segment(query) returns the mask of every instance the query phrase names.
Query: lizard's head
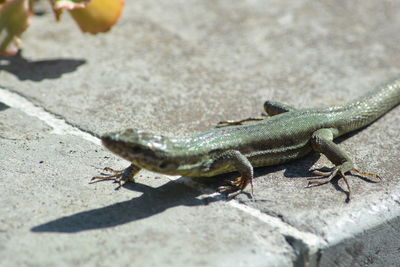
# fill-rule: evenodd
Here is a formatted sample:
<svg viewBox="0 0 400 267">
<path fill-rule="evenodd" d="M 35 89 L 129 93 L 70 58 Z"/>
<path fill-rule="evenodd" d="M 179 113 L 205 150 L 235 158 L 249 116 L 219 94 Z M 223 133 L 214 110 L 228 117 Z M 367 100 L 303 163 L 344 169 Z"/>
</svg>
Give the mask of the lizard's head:
<svg viewBox="0 0 400 267">
<path fill-rule="evenodd" d="M 120 132 L 107 133 L 101 137 L 103 145 L 111 151 L 127 160 L 132 162 L 140 167 L 153 171 L 168 174 L 179 174 L 177 171 L 179 164 L 176 158 L 176 154 L 179 149 L 179 145 L 175 140 L 165 136 L 157 135 L 134 129 L 128 129 Z"/>
</svg>

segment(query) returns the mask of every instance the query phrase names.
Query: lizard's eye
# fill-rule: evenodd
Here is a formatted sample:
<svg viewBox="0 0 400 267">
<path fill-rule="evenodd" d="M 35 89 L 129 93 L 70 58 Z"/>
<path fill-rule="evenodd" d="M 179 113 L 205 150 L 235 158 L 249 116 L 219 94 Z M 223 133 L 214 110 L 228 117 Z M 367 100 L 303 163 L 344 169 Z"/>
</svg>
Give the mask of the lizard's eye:
<svg viewBox="0 0 400 267">
<path fill-rule="evenodd" d="M 168 163 L 164 161 L 165 162 L 161 162 L 159 166 L 160 169 L 166 169 L 168 167 Z"/>
<path fill-rule="evenodd" d="M 177 165 L 175 163 L 166 161 L 164 161 L 159 164 L 159 168 L 163 170 L 172 170 L 177 168 Z"/>
</svg>

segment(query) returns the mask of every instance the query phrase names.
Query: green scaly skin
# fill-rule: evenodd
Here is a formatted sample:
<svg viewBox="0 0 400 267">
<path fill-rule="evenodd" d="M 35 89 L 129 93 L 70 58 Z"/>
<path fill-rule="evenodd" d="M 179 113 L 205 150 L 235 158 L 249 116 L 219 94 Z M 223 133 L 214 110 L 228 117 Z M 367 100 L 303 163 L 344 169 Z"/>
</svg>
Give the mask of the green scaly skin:
<svg viewBox="0 0 400 267">
<path fill-rule="evenodd" d="M 383 86 L 379 87 L 363 97 L 352 102 L 339 106 L 298 110 L 289 106 L 268 100 L 263 107 L 270 116 L 261 120 L 252 118 L 236 122 L 224 122 L 219 126 L 228 126 L 214 129 L 184 138 L 172 138 L 164 136 L 151 134 L 140 130 L 130 129 L 120 132 L 105 134 L 102 138 L 103 144 L 114 153 L 132 162 L 128 168 L 122 171 L 107 170 L 115 174 L 110 176 L 99 176 L 92 178 L 101 180 L 110 179 L 118 181 L 121 185 L 127 181 L 134 181 L 134 177 L 142 168 L 159 173 L 192 177 L 208 177 L 237 170 L 242 175 L 227 186 L 220 187 L 219 191 L 232 191 L 231 197 L 241 192 L 253 180 L 253 167 L 276 165 L 302 157 L 314 150 L 324 154 L 336 166 L 332 168 L 322 168 L 313 172 L 322 177 L 327 177 L 326 181 L 321 182 L 313 181 L 309 182 L 309 187 L 327 183 L 337 175 L 344 179 L 348 188 L 348 201 L 350 196 L 350 189 L 345 174 L 349 172 L 364 176 L 380 177 L 355 169 L 349 156 L 336 144 L 331 140 L 344 134 L 367 126 L 400 103 L 400 79 Z M 245 125 L 239 125 L 243 122 L 259 120 Z"/>
</svg>

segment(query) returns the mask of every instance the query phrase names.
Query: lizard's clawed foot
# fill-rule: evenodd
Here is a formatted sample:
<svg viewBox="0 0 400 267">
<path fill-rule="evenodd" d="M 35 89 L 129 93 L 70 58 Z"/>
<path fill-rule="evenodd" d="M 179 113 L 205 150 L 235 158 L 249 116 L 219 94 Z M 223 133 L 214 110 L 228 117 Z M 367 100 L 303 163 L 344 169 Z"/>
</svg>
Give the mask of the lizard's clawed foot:
<svg viewBox="0 0 400 267">
<path fill-rule="evenodd" d="M 130 182 L 134 182 L 134 175 L 141 169 L 139 169 L 135 166 L 132 165 L 127 168 L 122 170 L 115 170 L 111 168 L 107 167 L 102 170 L 105 172 L 109 172 L 107 173 L 101 173 L 101 176 L 96 176 L 91 178 L 89 184 L 95 183 L 101 181 L 107 180 L 111 180 L 118 184 L 118 185 L 117 189 L 121 188 L 125 183 Z"/>
<path fill-rule="evenodd" d="M 323 185 L 328 183 L 334 178 L 338 175 L 340 168 L 341 167 L 337 166 L 332 168 L 327 167 L 323 167 L 318 169 L 310 169 L 310 172 L 317 176 L 318 177 L 312 177 L 307 179 L 308 183 L 306 187 L 307 188 Z M 350 191 L 347 181 L 343 172 L 339 175 L 344 179 L 346 184 L 347 184 L 349 191 Z M 313 181 L 318 179 L 318 180 L 323 179 L 325 179 L 322 181 Z"/>
<path fill-rule="evenodd" d="M 349 167 L 350 166 L 345 164 L 337 166 L 332 168 L 326 167 L 321 168 L 317 169 L 309 169 L 314 175 L 318 176 L 306 179 L 309 181 L 306 187 L 307 188 L 323 185 L 328 183 L 332 181 L 332 179 L 339 175 L 344 181 L 347 187 L 348 191 L 348 199 L 350 199 L 351 190 L 349 184 L 345 175 L 345 173 L 350 172 L 351 175 L 355 175 L 360 176 L 366 178 L 373 178 L 374 180 L 378 179 L 382 181 L 381 177 L 375 174 L 370 173 L 361 171 L 355 168 Z M 313 181 L 319 179 L 325 179 L 322 181 Z"/>
<path fill-rule="evenodd" d="M 224 186 L 220 186 L 217 191 L 221 193 L 223 192 L 232 191 L 232 193 L 230 193 L 226 196 L 229 198 L 233 198 L 243 192 L 243 191 L 247 186 L 249 183 L 251 186 L 251 194 L 253 197 L 253 186 L 252 179 L 246 179 L 241 177 L 239 177 L 234 180 L 234 181 L 225 180 L 228 185 Z"/>
<path fill-rule="evenodd" d="M 346 185 L 348 190 L 347 195 L 347 197 L 345 201 L 347 204 L 350 200 L 351 192 L 350 186 L 345 175 L 351 165 L 345 164 L 341 164 L 343 165 L 336 166 L 332 168 L 324 167 L 320 169 L 316 169 L 310 170 L 313 174 L 317 175 L 317 177 L 308 178 L 309 181 L 307 186 L 304 187 L 309 188 L 323 185 L 329 183 L 338 175 L 343 179 Z M 310 181 L 317 179 L 325 179 L 322 181 Z"/>
</svg>

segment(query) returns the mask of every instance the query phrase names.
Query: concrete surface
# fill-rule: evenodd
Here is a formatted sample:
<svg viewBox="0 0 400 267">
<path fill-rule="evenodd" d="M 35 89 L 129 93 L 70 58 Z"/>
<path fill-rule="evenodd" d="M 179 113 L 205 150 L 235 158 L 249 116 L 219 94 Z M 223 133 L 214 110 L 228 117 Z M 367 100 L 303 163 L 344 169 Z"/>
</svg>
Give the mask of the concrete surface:
<svg viewBox="0 0 400 267">
<path fill-rule="evenodd" d="M 378 173 L 385 179 L 382 183 L 370 183 L 351 177 L 353 196 L 350 203 L 346 205 L 342 182 L 305 190 L 309 166 L 330 164 L 325 158 L 314 154 L 293 163 L 256 170 L 254 202 L 243 194 L 233 201 L 227 201 L 213 190 L 229 175 L 216 179 L 189 179 L 142 172 L 137 183 L 115 191 L 112 183 L 86 184 L 103 167 L 123 168 L 128 164 L 99 146 L 96 136 L 105 132 L 132 127 L 167 135 L 182 136 L 211 128 L 220 120 L 258 116 L 266 99 L 274 99 L 300 108 L 335 105 L 357 97 L 378 85 L 400 76 L 400 4 L 395 1 L 265 1 L 129 1 L 119 24 L 108 34 L 95 36 L 82 35 L 68 16 L 59 24 L 52 24 L 53 17 L 47 8 L 43 16 L 34 17 L 30 28 L 23 36 L 23 52 L 14 58 L 0 57 L 0 132 L 0 202 L 0 265 L 93 265 L 106 266 L 111 264 L 147 266 L 151 265 L 230 266 L 234 263 L 245 266 L 400 266 L 400 164 L 400 109 L 396 108 L 368 128 L 338 141 L 349 152 L 360 169 Z"/>
<path fill-rule="evenodd" d="M 266 225 L 256 218 L 243 216 L 242 212 L 217 199 L 199 199 L 200 192 L 184 185 L 171 181 L 164 177 L 145 173 L 138 179 L 138 183 L 118 191 L 113 190 L 114 186 L 100 183 L 89 185 L 90 175 L 100 172 L 97 163 L 119 165 L 115 160 L 110 160 L 109 153 L 96 145 L 79 138 L 68 135 L 52 134 L 50 128 L 41 121 L 13 108 L 5 108 L 0 112 L 2 153 L 0 158 L 1 194 L 1 203 L 0 266 L 20 266 L 24 265 L 53 266 L 83 265 L 110 266 L 116 263 L 123 266 L 132 264 L 140 266 L 181 265 L 208 265 L 225 266 L 230 265 L 247 266 L 251 265 L 260 266 L 270 265 L 275 266 L 289 265 L 295 258 L 295 253 L 282 235 L 272 226 Z M 150 175 L 151 187 L 147 184 Z"/>
</svg>

